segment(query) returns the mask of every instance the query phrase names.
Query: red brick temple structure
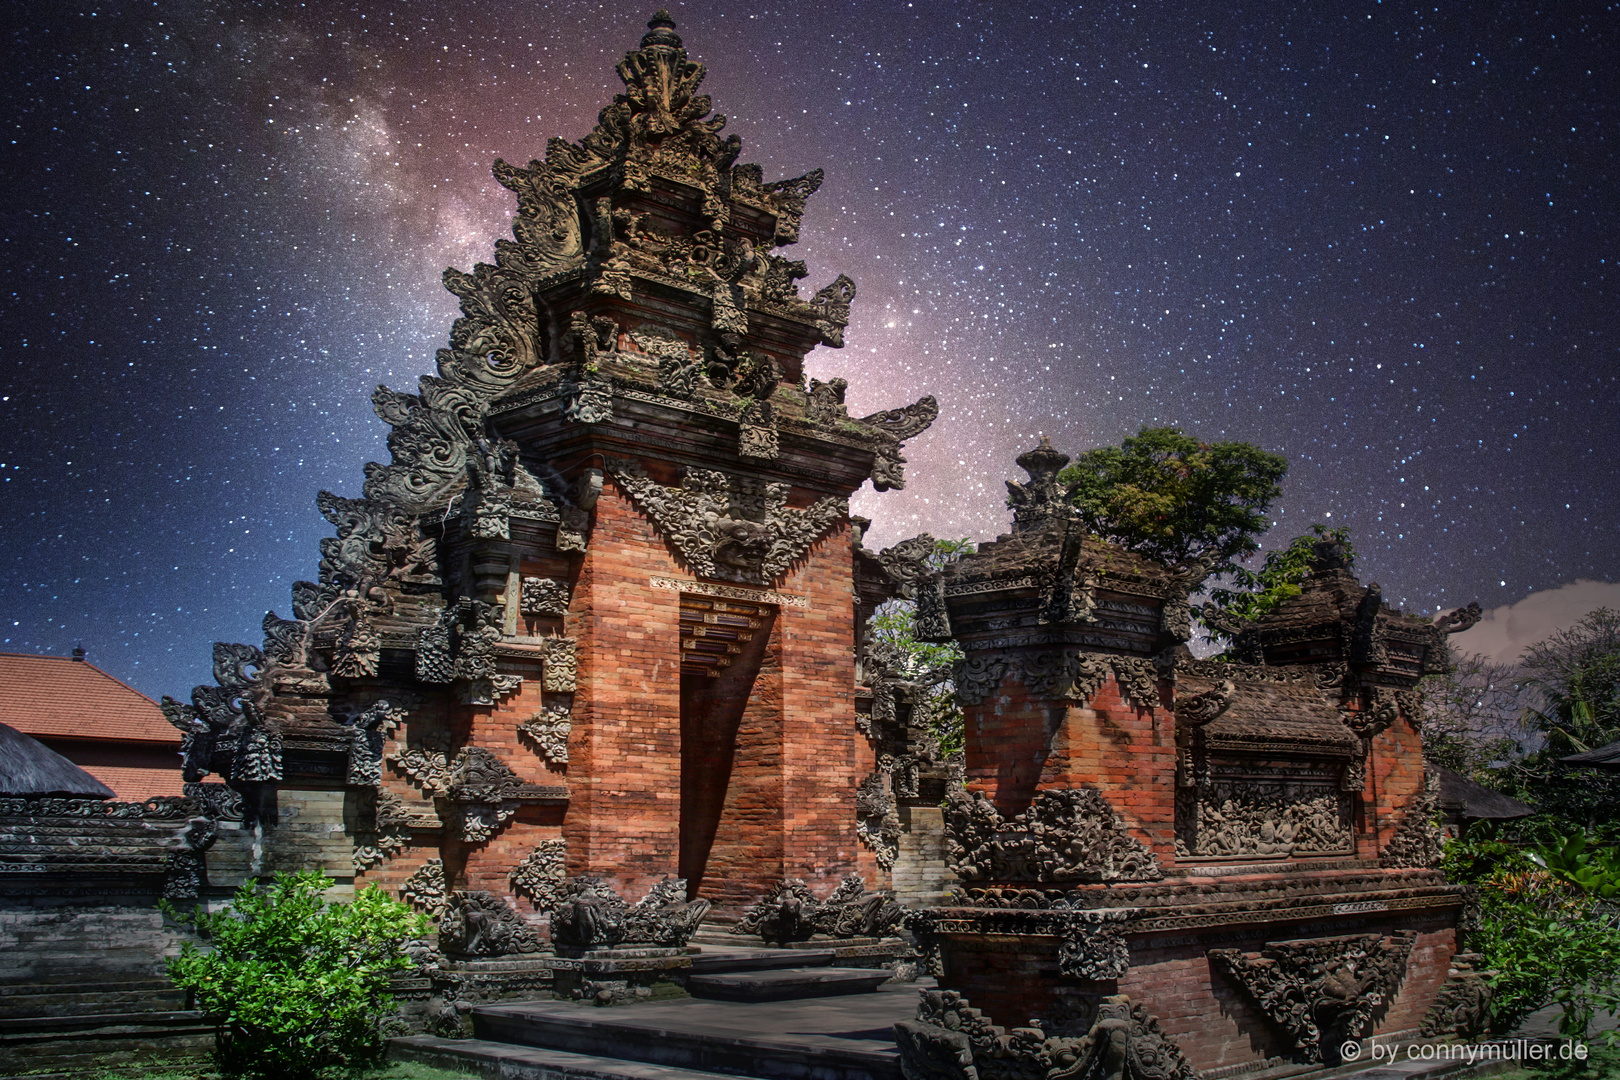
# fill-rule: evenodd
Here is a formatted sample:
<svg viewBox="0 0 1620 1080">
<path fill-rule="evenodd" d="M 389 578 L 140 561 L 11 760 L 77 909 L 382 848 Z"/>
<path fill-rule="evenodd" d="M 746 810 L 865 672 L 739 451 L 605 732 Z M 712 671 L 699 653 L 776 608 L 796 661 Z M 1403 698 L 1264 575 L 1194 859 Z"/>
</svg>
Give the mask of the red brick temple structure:
<svg viewBox="0 0 1620 1080">
<path fill-rule="evenodd" d="M 932 956 L 940 989 L 926 992 L 918 1019 L 896 1025 L 909 1076 L 1045 1076 L 1224 1077 L 1288 1062 L 1338 1064 L 1345 1043 L 1457 1032 L 1483 1021 L 1483 984 L 1463 959 L 1453 962 L 1464 893 L 1436 870 L 1440 852 L 1434 785 L 1422 765 L 1420 677 L 1444 664 L 1443 636 L 1478 621 L 1478 605 L 1433 622 L 1390 610 L 1376 585 L 1363 587 L 1347 569 L 1338 544 L 1321 543 L 1304 589 L 1257 623 L 1218 622 L 1240 662 L 1194 659 L 1184 646 L 1193 631 L 1188 595 L 1208 573 L 1201 564 L 1166 568 L 1083 533 L 1058 473 L 1069 459 L 1044 441 L 1017 460 L 1030 480 L 1010 484 L 1014 531 L 916 584 L 921 632 L 963 646 L 955 690 L 966 714 L 965 785 L 950 792 L 945 815 L 947 858 L 961 881 L 949 905 L 910 911 L 906 922 Z"/>
<path fill-rule="evenodd" d="M 804 355 L 818 344 L 840 348 L 856 286 L 844 276 L 805 296 L 806 264 L 784 256 L 823 173 L 768 182 L 697 90 L 704 76 L 662 11 L 617 69 L 625 85 L 581 143 L 552 139 L 542 160 L 493 168 L 518 201 L 512 239 L 497 242 L 494 263 L 444 274 L 464 313 L 416 394 L 379 387 L 374 409 L 390 426 L 391 463 L 369 465 L 359 497 L 320 493 L 317 503 L 337 534 L 322 542 L 318 577 L 294 585 L 290 619 L 267 614 L 262 645 L 216 645 L 213 683 L 163 707 L 185 734 L 186 780 L 217 773 L 244 795 L 246 821 L 223 832 L 212 861 L 242 875 L 318 865 L 347 885 L 379 884 L 437 917 L 446 954 L 531 991 L 583 976 L 552 952 L 632 951 L 639 969 L 675 965 L 700 920 L 740 920 L 759 937 L 794 938 L 841 927 L 846 937 L 881 937 L 900 912 L 863 888 L 885 886 L 897 839 L 883 828 L 892 800 L 872 742 L 857 726 L 859 625 L 916 568 L 863 550 L 847 501 L 869 479 L 879 491 L 903 487 L 903 446 L 936 418 L 933 398 L 860 418 L 846 412 L 843 380 L 805 382 Z M 863 830 L 856 804 L 862 790 L 878 824 Z"/>
<path fill-rule="evenodd" d="M 163 709 L 184 735 L 184 807 L 206 818 L 193 860 L 198 894 L 280 870 L 321 867 L 345 888 L 375 883 L 434 916 L 439 931 L 399 993 L 441 1029 L 481 1001 L 548 994 L 611 1003 L 662 995 L 692 964 L 689 942 L 718 926 L 765 945 L 839 941 L 868 961 L 889 955 L 901 920 L 939 982 L 896 1033 L 907 1077 L 1215 1078 L 1292 1062 L 1332 1065 L 1351 1039 L 1465 1029 L 1480 1016 L 1481 979 L 1455 956 L 1463 894 L 1439 875 L 1435 798 L 1422 763 L 1418 678 L 1444 662 L 1440 636 L 1478 614 L 1433 623 L 1393 611 L 1325 545 L 1304 591 L 1257 624 L 1224 625 L 1239 661 L 1194 660 L 1186 648 L 1204 565 L 1163 567 L 1084 534 L 1056 474 L 1068 459 L 1044 442 L 1018 459 L 1030 479 L 1009 485 L 1014 532 L 935 572 L 928 536 L 869 552 L 847 501 L 869 479 L 878 491 L 903 487 L 903 446 L 937 417 L 933 398 L 859 418 L 847 414 L 844 380 L 805 380 L 804 356 L 818 344 L 841 347 L 856 287 L 846 276 L 802 296 L 806 265 L 785 256 L 822 173 L 767 182 L 698 91 L 703 75 L 662 11 L 617 69 L 625 86 L 580 143 L 552 139 L 543 159 L 493 170 L 518 199 L 512 239 L 497 242 L 494 263 L 444 274 L 464 313 L 416 393 L 377 389 L 392 461 L 368 466 L 359 495 L 317 497 L 337 535 L 322 541 L 317 577 L 294 585 L 290 618 L 267 614 L 262 645 L 215 645 L 213 682 Z M 954 692 L 966 712 L 965 761 L 947 762 L 913 707 L 920 686 L 863 634 L 875 607 L 896 596 L 915 601 L 920 636 L 962 645 Z"/>
</svg>

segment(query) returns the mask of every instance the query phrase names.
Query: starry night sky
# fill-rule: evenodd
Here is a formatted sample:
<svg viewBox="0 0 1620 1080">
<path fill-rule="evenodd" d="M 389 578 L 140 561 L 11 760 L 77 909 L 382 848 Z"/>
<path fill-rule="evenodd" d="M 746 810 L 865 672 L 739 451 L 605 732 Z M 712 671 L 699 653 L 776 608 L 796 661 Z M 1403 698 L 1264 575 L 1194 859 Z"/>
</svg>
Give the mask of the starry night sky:
<svg viewBox="0 0 1620 1080">
<path fill-rule="evenodd" d="M 768 179 L 827 169 L 795 255 L 810 262 L 812 290 L 846 271 L 859 285 L 847 348 L 812 353 L 809 374 L 847 376 L 855 415 L 937 394 L 941 419 L 910 445 L 906 491 L 856 497 L 880 545 L 921 530 L 989 539 L 1007 526 L 1002 481 L 1041 432 L 1070 453 L 1119 441 L 1144 424 L 1174 424 L 1207 440 L 1250 439 L 1292 460 L 1272 545 L 1319 521 L 1352 529 L 1364 580 L 1380 580 L 1391 601 L 1427 612 L 1477 599 L 1489 608 L 1579 579 L 1620 579 L 1616 295 L 1617 10 L 1611 6 L 1372 3 L 1234 5 L 842 2 L 723 3 L 671 5 L 689 52 L 710 67 L 705 87 Z M 440 271 L 489 259 L 514 202 L 488 175 L 492 160 L 542 157 L 548 136 L 581 139 L 619 84 L 612 65 L 638 41 L 653 4 L 612 2 L 34 4 L 7 29 L 0 356 L 0 651 L 65 653 L 82 639 L 92 660 L 154 696 L 208 681 L 211 640 L 252 641 L 267 607 L 288 615 L 290 583 L 316 573 L 319 488 L 359 495 L 363 462 L 388 456 L 367 396 L 378 382 L 413 391 L 457 313 Z"/>
</svg>

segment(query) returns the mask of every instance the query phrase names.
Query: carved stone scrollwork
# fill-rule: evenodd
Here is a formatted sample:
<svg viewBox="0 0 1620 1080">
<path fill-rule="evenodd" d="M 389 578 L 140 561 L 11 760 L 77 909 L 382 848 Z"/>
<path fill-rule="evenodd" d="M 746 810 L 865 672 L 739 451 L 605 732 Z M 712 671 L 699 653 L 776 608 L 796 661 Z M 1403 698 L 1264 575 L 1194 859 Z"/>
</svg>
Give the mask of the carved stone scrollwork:
<svg viewBox="0 0 1620 1080">
<path fill-rule="evenodd" d="M 1162 871 L 1150 848 L 1130 834 L 1125 823 L 1099 792 L 1087 788 L 1040 791 L 1029 808 L 1008 822 L 984 795 L 957 790 L 948 795 L 945 811 L 946 853 L 950 870 L 968 881 L 1152 881 L 1162 879 Z"/>
<path fill-rule="evenodd" d="M 835 378 L 827 382 L 811 379 L 806 404 L 806 420 L 819 427 L 831 427 L 848 416 L 845 407 L 845 392 L 847 388 L 847 381 L 841 378 Z"/>
<path fill-rule="evenodd" d="M 570 601 L 570 590 L 566 582 L 551 578 L 524 577 L 521 584 L 520 611 L 525 615 L 554 618 L 562 618 L 567 612 Z"/>
<path fill-rule="evenodd" d="M 589 374 L 585 379 L 570 384 L 563 411 L 564 417 L 573 422 L 585 424 L 601 424 L 611 422 L 613 415 L 613 387 L 610 379 Z"/>
<path fill-rule="evenodd" d="M 547 638 L 542 648 L 542 690 L 553 693 L 572 693 L 576 690 L 578 667 L 577 639 L 565 637 Z"/>
<path fill-rule="evenodd" d="M 856 796 L 857 837 L 874 853 L 880 867 L 886 870 L 892 868 L 898 855 L 898 844 L 901 828 L 894 796 L 890 789 L 885 772 L 880 769 L 872 772 L 859 784 Z"/>
<path fill-rule="evenodd" d="M 1399 718 L 1400 709 L 1395 690 L 1386 687 L 1374 686 L 1369 688 L 1369 700 L 1365 708 L 1360 710 L 1342 709 L 1341 715 L 1346 726 L 1363 740 L 1372 740 L 1386 730 Z"/>
<path fill-rule="evenodd" d="M 1235 694 L 1235 684 L 1230 680 L 1223 680 L 1216 688 L 1205 692 L 1176 699 L 1174 713 L 1178 721 L 1195 728 L 1202 728 L 1225 712 L 1232 702 Z"/>
<path fill-rule="evenodd" d="M 1112 666 L 1122 694 L 1139 708 L 1158 708 L 1161 703 L 1158 687 L 1158 672 L 1150 659 L 1145 657 L 1116 656 L 1112 660 Z"/>
<path fill-rule="evenodd" d="M 994 1023 L 956 991 L 922 991 L 917 1019 L 897 1022 L 894 1028 L 904 1080 L 1192 1080 L 1196 1075 L 1176 1044 L 1146 1007 L 1120 995 L 1104 996 L 1093 1010 L 1076 1011 L 1076 1016 L 1031 1019 L 1028 1026 L 1009 1030 Z"/>
<path fill-rule="evenodd" d="M 349 729 L 350 743 L 346 782 L 352 785 L 375 787 L 381 783 L 384 745 L 387 739 L 404 719 L 404 713 L 386 700 L 379 700 L 363 711 L 340 721 Z"/>
<path fill-rule="evenodd" d="M 938 402 L 930 395 L 911 405 L 874 414 L 861 418 L 860 424 L 876 429 L 893 440 L 880 445 L 875 449 L 872 482 L 877 491 L 900 490 L 905 487 L 903 469 L 906 460 L 901 454 L 901 447 L 905 441 L 925 431 L 938 416 Z"/>
<path fill-rule="evenodd" d="M 549 911 L 555 904 L 558 893 L 566 877 L 566 841 L 559 839 L 543 840 L 510 871 L 509 879 L 513 892 L 530 900 L 538 910 Z"/>
<path fill-rule="evenodd" d="M 686 901 L 686 881 L 666 877 L 635 905 L 628 905 L 604 880 L 590 875 L 568 878 L 558 890 L 552 912 L 552 938 L 559 945 L 577 949 L 635 945 L 675 947 L 684 946 L 711 906 L 707 900 Z"/>
<path fill-rule="evenodd" d="M 182 733 L 183 780 L 193 783 L 215 767 L 215 754 L 230 754 L 232 781 L 259 782 L 282 779 L 282 741 L 279 725 L 265 717 L 260 704 L 268 689 L 259 676 L 266 663 L 263 652 L 246 644 L 215 643 L 213 673 L 217 684 L 194 687 L 191 706 L 165 696 L 160 705 L 166 719 Z"/>
<path fill-rule="evenodd" d="M 569 757 L 568 743 L 572 728 L 571 719 L 571 704 L 567 702 L 553 702 L 547 704 L 531 718 L 518 726 L 518 731 L 530 739 L 547 763 L 560 766 L 568 764 Z"/>
<path fill-rule="evenodd" d="M 444 914 L 449 904 L 449 890 L 441 859 L 431 857 L 400 887 L 400 899 L 436 920 Z"/>
<path fill-rule="evenodd" d="M 1340 1064 L 1340 1046 L 1364 1038 L 1376 1014 L 1396 992 L 1404 978 L 1416 932 L 1404 931 L 1389 937 L 1373 934 L 1268 943 L 1260 954 L 1246 954 L 1234 949 L 1212 949 L 1208 955 L 1216 968 L 1224 972 L 1293 1043 L 1299 1061 Z"/>
<path fill-rule="evenodd" d="M 502 898 L 489 891 L 454 891 L 439 919 L 439 944 L 446 952 L 466 956 L 499 956 L 541 952 L 541 944 L 519 914 Z"/>
<path fill-rule="evenodd" d="M 1406 805 L 1400 824 L 1380 855 L 1380 867 L 1422 869 L 1438 867 L 1442 856 L 1443 837 L 1438 821 L 1438 773 L 1426 772 L 1423 789 Z"/>
<path fill-rule="evenodd" d="M 514 816 L 519 805 L 526 801 L 550 798 L 556 793 L 545 788 L 523 782 L 502 759 L 486 747 L 468 746 L 457 755 L 445 784 L 445 796 L 460 812 L 462 839 L 474 843 L 485 842 Z"/>
<path fill-rule="evenodd" d="M 1008 671 L 1010 658 L 1007 654 L 993 653 L 974 656 L 956 662 L 953 672 L 957 698 L 964 705 L 977 705 L 981 703 L 999 688 Z"/>
<path fill-rule="evenodd" d="M 218 835 L 218 823 L 208 817 L 198 816 L 190 819 L 184 828 L 169 841 L 170 856 L 163 888 L 163 898 L 170 900 L 194 900 L 199 897 L 205 871 L 204 854 L 216 842 Z"/>
<path fill-rule="evenodd" d="M 613 476 L 655 524 L 696 574 L 705 577 L 770 585 L 821 536 L 847 515 L 847 502 L 827 496 L 803 510 L 786 506 L 787 485 L 731 476 L 716 471 L 688 468 L 680 488 L 666 487 L 647 478 L 635 463 L 611 462 Z"/>
<path fill-rule="evenodd" d="M 906 599 L 917 599 L 918 585 L 930 572 L 929 560 L 936 550 L 936 540 L 930 534 L 924 533 L 900 542 L 879 552 L 877 558 L 885 576 L 896 585 L 899 597 Z"/>
<path fill-rule="evenodd" d="M 1491 980 L 1498 972 L 1477 969 L 1482 957 L 1473 953 L 1460 953 L 1452 956 L 1448 977 L 1423 1021 L 1419 1036 L 1426 1038 L 1454 1037 L 1461 1040 L 1477 1039 L 1487 1028 L 1493 992 Z"/>
<path fill-rule="evenodd" d="M 809 940 L 817 934 L 835 938 L 881 937 L 889 933 L 899 922 L 904 912 L 888 893 L 867 893 L 860 874 L 847 875 L 827 900 L 818 900 L 801 879 L 788 879 L 778 882 L 767 895 L 751 906 L 733 928 L 731 933 L 757 935 L 770 944 L 784 944 Z"/>
<path fill-rule="evenodd" d="M 1139 913 L 1138 909 L 1113 909 L 1108 910 L 1072 912 L 1068 917 L 1066 930 L 1061 939 L 1058 955 L 1060 973 L 1065 977 L 1097 981 L 1118 979 L 1126 975 L 1130 965 L 1129 949 L 1123 935 L 1123 925 Z"/>
</svg>

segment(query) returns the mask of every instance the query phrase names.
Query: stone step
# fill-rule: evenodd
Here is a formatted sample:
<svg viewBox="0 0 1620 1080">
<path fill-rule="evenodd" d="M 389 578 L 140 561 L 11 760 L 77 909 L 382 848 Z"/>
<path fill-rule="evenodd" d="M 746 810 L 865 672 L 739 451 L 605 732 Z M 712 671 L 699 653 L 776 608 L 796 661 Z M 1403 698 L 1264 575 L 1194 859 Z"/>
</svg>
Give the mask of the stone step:
<svg viewBox="0 0 1620 1080">
<path fill-rule="evenodd" d="M 603 1009 L 564 1001 L 481 1006 L 471 1012 L 475 1038 L 673 1067 L 771 1080 L 900 1080 L 898 1053 L 892 1035 L 892 1021 L 915 1013 L 916 989 L 909 987 L 899 994 L 886 990 L 859 997 L 832 997 L 774 1003 L 757 1001 L 750 1003 L 695 999 Z"/>
<path fill-rule="evenodd" d="M 636 1061 L 476 1039 L 452 1040 L 424 1035 L 390 1039 L 388 1059 L 422 1064 L 487 1080 L 672 1080 L 736 1080 L 733 1076 Z"/>
<path fill-rule="evenodd" d="M 692 956 L 690 970 L 692 974 L 716 974 L 730 972 L 755 971 L 786 968 L 806 968 L 832 965 L 836 955 L 833 949 L 791 950 L 767 948 L 745 948 L 704 945 L 699 953 Z"/>
<path fill-rule="evenodd" d="M 693 996 L 738 1001 L 778 1001 L 871 992 L 889 979 L 892 973 L 887 969 L 855 968 L 816 966 L 692 975 L 687 981 L 687 989 Z"/>
<path fill-rule="evenodd" d="M 0 1020 L 25 1017 L 103 1014 L 114 1010 L 129 1013 L 170 1012 L 186 1009 L 186 995 L 171 984 L 162 987 L 132 988 L 116 984 L 100 989 L 74 988 L 51 986 L 19 988 L 26 991 L 0 995 Z"/>
</svg>

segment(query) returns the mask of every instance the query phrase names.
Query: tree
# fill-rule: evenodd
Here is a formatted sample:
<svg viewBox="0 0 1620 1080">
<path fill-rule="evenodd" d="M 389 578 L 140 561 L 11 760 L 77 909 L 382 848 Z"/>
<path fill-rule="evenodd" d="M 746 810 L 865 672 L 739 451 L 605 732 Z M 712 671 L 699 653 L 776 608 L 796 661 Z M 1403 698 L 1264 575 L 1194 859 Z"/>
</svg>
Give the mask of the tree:
<svg viewBox="0 0 1620 1080">
<path fill-rule="evenodd" d="M 909 681 L 927 682 L 931 686 L 916 707 L 926 711 L 925 724 L 939 743 L 941 752 L 948 755 L 962 749 L 964 716 L 954 697 L 954 685 L 949 675 L 954 663 L 963 658 L 963 651 L 955 642 L 935 643 L 919 641 L 915 634 L 915 601 L 896 599 L 880 605 L 869 622 L 867 635 L 869 655 L 884 663 L 890 674 Z M 977 548 L 972 540 L 965 538 L 958 540 L 934 540 L 934 551 L 925 561 L 931 570 L 936 571 Z"/>
<path fill-rule="evenodd" d="M 1216 588 L 1211 591 L 1209 601 L 1220 615 L 1233 620 L 1256 621 L 1289 598 L 1302 593 L 1302 584 L 1312 573 L 1318 544 L 1331 541 L 1340 544 L 1346 567 L 1353 567 L 1356 556 L 1346 527 L 1330 529 L 1319 523 L 1312 525 L 1311 532 L 1293 539 L 1286 548 L 1268 553 L 1258 572 L 1239 566 L 1232 567 L 1229 578 L 1232 588 Z M 1227 636 L 1214 629 L 1216 636 Z"/>
<path fill-rule="evenodd" d="M 279 875 L 264 888 L 244 883 L 227 907 L 215 913 L 199 908 L 184 914 L 165 901 L 164 913 L 193 927 L 211 946 L 203 950 L 190 941 L 167 964 L 175 984 L 190 991 L 216 1027 L 215 1063 L 226 1076 L 311 1077 L 332 1066 L 348 1066 L 379 1060 L 383 1049 L 381 1024 L 395 1009 L 388 988 L 390 973 L 412 965 L 402 948 L 407 938 L 427 933 L 428 920 L 373 886 L 360 891 L 350 903 L 332 902 L 323 895 L 334 883 L 318 870 Z"/>
<path fill-rule="evenodd" d="M 1425 759 L 1494 788 L 1501 783 L 1491 763 L 1520 758 L 1524 753 L 1516 736 L 1525 729 L 1521 718 L 1524 710 L 1519 671 L 1512 665 L 1495 662 L 1480 654 L 1453 654 L 1446 644 L 1448 672 L 1427 676 L 1418 684 L 1424 695 L 1423 747 Z"/>
<path fill-rule="evenodd" d="M 1173 427 L 1145 428 L 1119 446 L 1088 450 L 1059 474 L 1060 481 L 1073 487 L 1075 505 L 1088 531 L 1144 556 L 1169 565 L 1201 560 L 1216 574 L 1234 572 L 1237 561 L 1259 549 L 1255 537 L 1270 525 L 1264 513 L 1281 493 L 1280 482 L 1287 470 L 1287 459 L 1244 442 L 1203 443 Z"/>
</svg>

